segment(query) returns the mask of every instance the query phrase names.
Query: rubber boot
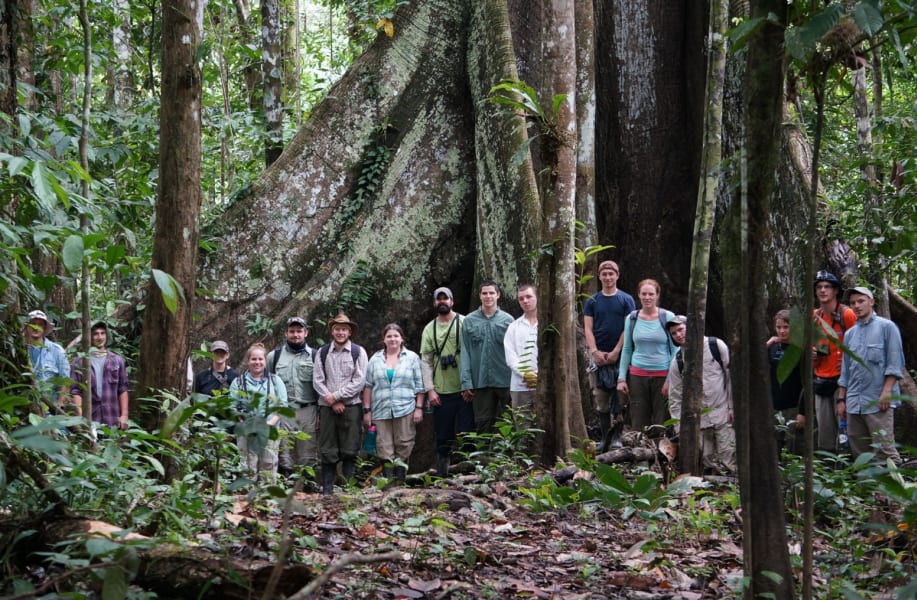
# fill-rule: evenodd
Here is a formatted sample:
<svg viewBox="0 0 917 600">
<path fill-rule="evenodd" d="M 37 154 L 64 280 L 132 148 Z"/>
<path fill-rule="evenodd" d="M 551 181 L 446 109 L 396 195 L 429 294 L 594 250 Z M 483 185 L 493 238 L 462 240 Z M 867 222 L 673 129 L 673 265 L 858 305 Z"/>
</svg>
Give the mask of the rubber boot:
<svg viewBox="0 0 917 600">
<path fill-rule="evenodd" d="M 345 458 L 342 463 L 342 474 L 345 480 L 348 482 L 354 478 L 355 474 L 355 458 Z"/>
<path fill-rule="evenodd" d="M 394 466 L 394 477 L 396 482 L 400 485 L 404 485 L 406 478 L 407 471 L 407 467 L 401 466 Z"/>
<path fill-rule="evenodd" d="M 610 439 L 609 450 L 623 447 L 622 437 L 624 426 L 623 420 L 619 421 L 616 420 L 609 434 Z"/>
<path fill-rule="evenodd" d="M 598 412 L 598 417 L 600 429 L 600 434 L 601 438 L 599 443 L 596 448 L 596 454 L 601 454 L 605 452 L 609 449 L 610 436 L 609 435 L 611 428 L 611 416 L 610 412 Z"/>
<path fill-rule="evenodd" d="M 322 495 L 327 496 L 333 495 L 333 491 L 336 474 L 336 463 L 322 463 Z"/>
<path fill-rule="evenodd" d="M 382 467 L 382 476 L 387 479 L 391 480 L 393 477 L 393 466 L 390 462 L 385 462 Z"/>
<path fill-rule="evenodd" d="M 450 457 L 447 455 L 436 454 L 436 471 L 438 476 L 442 478 L 448 477 L 448 473 L 450 464 Z"/>
</svg>

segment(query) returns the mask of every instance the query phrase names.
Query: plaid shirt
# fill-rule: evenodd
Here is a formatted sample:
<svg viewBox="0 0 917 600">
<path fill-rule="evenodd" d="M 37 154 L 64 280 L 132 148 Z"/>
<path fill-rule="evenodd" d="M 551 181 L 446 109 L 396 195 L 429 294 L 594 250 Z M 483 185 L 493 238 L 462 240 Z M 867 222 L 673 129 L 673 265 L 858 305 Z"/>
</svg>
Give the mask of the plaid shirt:
<svg viewBox="0 0 917 600">
<path fill-rule="evenodd" d="M 371 389 L 372 420 L 382 420 L 399 418 L 411 414 L 416 406 L 417 396 L 425 392 L 422 377 L 420 357 L 410 350 L 401 350 L 400 358 L 390 383 L 387 374 L 387 368 L 383 349 L 375 353 L 368 363 L 365 387 Z"/>
<path fill-rule="evenodd" d="M 128 382 L 124 358 L 113 352 L 107 350 L 101 385 L 101 396 L 97 392 L 97 382 L 93 380 L 91 421 L 111 426 L 118 425 L 121 414 L 119 396 L 128 391 Z M 83 374 L 83 358 L 78 358 L 73 361 L 71 368 L 73 383 L 71 390 L 72 395 L 82 397 L 85 393 L 85 386 Z"/>
<path fill-rule="evenodd" d="M 336 400 L 340 401 L 347 405 L 361 404 L 360 394 L 364 388 L 368 358 L 365 351 L 362 347 L 355 362 L 351 354 L 351 347 L 352 341 L 348 341 L 340 350 L 332 343 L 323 361 L 321 348 L 316 355 L 313 373 L 313 386 L 319 397 L 319 405 L 327 406 L 322 397 L 332 393 Z"/>
</svg>

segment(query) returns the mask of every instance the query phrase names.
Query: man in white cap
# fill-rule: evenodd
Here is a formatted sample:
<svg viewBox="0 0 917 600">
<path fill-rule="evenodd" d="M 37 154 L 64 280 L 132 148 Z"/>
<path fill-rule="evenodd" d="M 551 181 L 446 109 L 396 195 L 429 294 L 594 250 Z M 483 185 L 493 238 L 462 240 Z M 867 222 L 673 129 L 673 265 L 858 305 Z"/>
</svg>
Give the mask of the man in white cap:
<svg viewBox="0 0 917 600">
<path fill-rule="evenodd" d="M 70 368 L 64 349 L 58 344 L 47 339 L 47 335 L 55 328 L 44 312 L 40 310 L 33 310 L 28 315 L 28 321 L 24 328 L 24 336 L 26 340 L 33 380 L 43 399 L 50 405 L 64 406 L 68 401 L 69 382 L 60 380 L 70 377 Z"/>
<path fill-rule="evenodd" d="M 897 463 L 901 460 L 895 445 L 894 430 L 894 410 L 901 402 L 892 398 L 900 393 L 898 381 L 904 375 L 904 356 L 900 332 L 893 322 L 875 314 L 873 293 L 866 287 L 856 287 L 849 291 L 848 303 L 857 317 L 856 324 L 846 332 L 844 344 L 859 360 L 852 358 L 850 353 L 844 353 L 838 385 L 837 410 L 839 418 L 847 420 L 850 449 L 854 459 L 864 452 L 874 451 L 880 460 L 891 459 Z"/>
</svg>

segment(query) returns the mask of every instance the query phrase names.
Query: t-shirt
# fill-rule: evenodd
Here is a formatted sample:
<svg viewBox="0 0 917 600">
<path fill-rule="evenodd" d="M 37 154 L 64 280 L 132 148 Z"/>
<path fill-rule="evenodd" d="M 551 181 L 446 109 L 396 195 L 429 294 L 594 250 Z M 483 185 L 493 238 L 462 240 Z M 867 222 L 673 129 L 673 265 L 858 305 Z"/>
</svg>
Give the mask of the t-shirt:
<svg viewBox="0 0 917 600">
<path fill-rule="evenodd" d="M 819 346 L 819 351 L 813 363 L 813 369 L 815 376 L 823 378 L 837 378 L 840 374 L 843 351 L 832 342 L 824 341 Z M 853 327 L 856 323 L 855 313 L 848 307 L 838 304 L 838 310 L 842 310 L 842 314 L 824 314 L 821 309 L 814 309 L 813 314 L 816 318 L 816 326 L 824 327 L 823 322 L 828 324 L 836 333 L 839 341 L 843 344 L 845 331 Z"/>
<path fill-rule="evenodd" d="M 593 334 L 596 341 L 597 349 L 603 352 L 609 352 L 614 349 L 623 331 L 625 318 L 636 308 L 634 298 L 626 292 L 619 290 L 613 295 L 607 296 L 600 291 L 587 300 L 584 307 L 584 315 L 593 318 Z"/>
<path fill-rule="evenodd" d="M 421 341 L 421 356 L 429 360 L 433 373 L 433 386 L 437 393 L 442 394 L 456 393 L 461 391 L 461 378 L 460 373 L 461 355 L 458 349 L 458 342 L 464 319 L 463 315 L 456 315 L 451 325 L 444 325 L 435 319 L 424 328 Z M 454 367 L 447 358 L 448 365 L 444 367 L 441 360 L 442 356 L 456 358 Z"/>
</svg>

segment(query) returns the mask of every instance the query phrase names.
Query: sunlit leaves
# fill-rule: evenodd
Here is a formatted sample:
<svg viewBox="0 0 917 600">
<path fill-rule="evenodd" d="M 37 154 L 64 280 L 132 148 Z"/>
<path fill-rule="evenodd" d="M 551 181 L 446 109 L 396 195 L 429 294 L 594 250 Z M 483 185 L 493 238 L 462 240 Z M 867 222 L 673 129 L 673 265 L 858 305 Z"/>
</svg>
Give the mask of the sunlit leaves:
<svg viewBox="0 0 917 600">
<path fill-rule="evenodd" d="M 157 269 L 152 269 L 153 278 L 161 293 L 164 304 L 169 312 L 174 315 L 177 309 L 179 299 L 185 301 L 184 291 L 175 279 L 169 274 Z"/>
</svg>

